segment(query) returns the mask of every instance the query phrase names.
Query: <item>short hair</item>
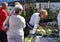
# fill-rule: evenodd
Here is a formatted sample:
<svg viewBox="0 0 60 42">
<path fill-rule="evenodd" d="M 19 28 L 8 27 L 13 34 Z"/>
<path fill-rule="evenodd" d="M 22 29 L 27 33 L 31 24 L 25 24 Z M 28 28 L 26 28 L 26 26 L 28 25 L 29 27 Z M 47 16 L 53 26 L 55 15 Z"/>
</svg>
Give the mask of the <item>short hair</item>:
<svg viewBox="0 0 60 42">
<path fill-rule="evenodd" d="M 16 14 L 17 13 L 22 10 L 18 7 L 15 7 L 14 9 Z"/>
<path fill-rule="evenodd" d="M 15 13 L 19 13 L 18 12 L 23 10 L 23 8 L 21 4 L 19 5 L 15 5 L 15 9 L 14 7 L 15 11 Z"/>
<path fill-rule="evenodd" d="M 47 14 L 48 16 L 47 10 L 43 9 L 42 9 L 38 12 L 44 12 L 46 16 Z"/>
<path fill-rule="evenodd" d="M 3 2 L 2 5 L 2 6 L 7 5 L 9 4 L 7 2 Z"/>
<path fill-rule="evenodd" d="M 21 8 L 19 9 L 23 10 L 23 6 L 21 4 L 19 5 L 15 5 L 15 8 Z"/>
</svg>

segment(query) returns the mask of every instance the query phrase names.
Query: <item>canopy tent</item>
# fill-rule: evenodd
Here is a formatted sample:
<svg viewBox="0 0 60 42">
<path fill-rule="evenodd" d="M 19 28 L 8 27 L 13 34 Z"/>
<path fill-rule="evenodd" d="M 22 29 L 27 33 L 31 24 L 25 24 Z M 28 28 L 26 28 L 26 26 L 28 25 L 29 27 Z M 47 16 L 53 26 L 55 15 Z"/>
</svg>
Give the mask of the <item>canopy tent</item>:
<svg viewBox="0 0 60 42">
<path fill-rule="evenodd" d="M 25 0 L 23 0 L 6 0 L 6 2 L 14 2 L 18 1 L 21 2 Z"/>
<path fill-rule="evenodd" d="M 36 0 L 36 2 L 49 2 L 47 1 L 54 2 L 60 2 L 60 0 Z"/>
<path fill-rule="evenodd" d="M 60 0 L 0 0 L 0 3 L 5 2 L 9 2 L 7 3 L 19 1 L 20 2 L 25 2 L 23 1 L 28 2 L 49 2 L 47 1 L 54 2 L 60 2 Z"/>
<path fill-rule="evenodd" d="M 60 2 L 60 0 L 6 0 L 6 2 L 17 2 L 15 1 L 24 2 L 24 1 L 27 2 L 49 2 L 47 1 L 54 2 Z"/>
</svg>

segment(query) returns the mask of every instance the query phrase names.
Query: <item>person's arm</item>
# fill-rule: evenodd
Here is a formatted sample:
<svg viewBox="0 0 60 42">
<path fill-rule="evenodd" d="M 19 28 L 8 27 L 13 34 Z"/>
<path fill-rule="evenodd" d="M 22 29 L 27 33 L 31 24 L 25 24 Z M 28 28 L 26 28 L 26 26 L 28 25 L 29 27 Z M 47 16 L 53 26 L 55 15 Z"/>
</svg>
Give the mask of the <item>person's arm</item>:
<svg viewBox="0 0 60 42">
<path fill-rule="evenodd" d="M 2 30 L 7 31 L 9 27 L 9 17 L 7 17 L 3 23 L 3 27 Z"/>
<path fill-rule="evenodd" d="M 35 33 L 37 29 L 38 25 L 40 19 L 37 17 L 35 17 L 35 22 L 33 30 L 32 29 L 32 34 L 36 34 Z"/>
<path fill-rule="evenodd" d="M 32 34 L 35 34 L 37 29 L 38 24 L 35 24 L 33 30 L 32 29 Z"/>
<path fill-rule="evenodd" d="M 14 8 L 9 12 L 11 14 L 9 15 L 15 14 Z"/>
</svg>

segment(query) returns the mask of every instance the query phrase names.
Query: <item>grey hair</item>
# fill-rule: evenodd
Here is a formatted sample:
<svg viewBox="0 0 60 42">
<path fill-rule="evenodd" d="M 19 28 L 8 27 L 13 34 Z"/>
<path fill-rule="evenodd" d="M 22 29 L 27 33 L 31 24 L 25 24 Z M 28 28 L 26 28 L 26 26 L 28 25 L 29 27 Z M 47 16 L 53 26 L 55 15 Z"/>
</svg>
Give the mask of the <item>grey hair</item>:
<svg viewBox="0 0 60 42">
<path fill-rule="evenodd" d="M 15 7 L 14 9 L 16 14 L 17 13 L 20 11 L 22 11 L 19 7 Z"/>
<path fill-rule="evenodd" d="M 7 2 L 3 2 L 2 5 L 2 6 L 7 5 L 9 4 Z"/>
</svg>

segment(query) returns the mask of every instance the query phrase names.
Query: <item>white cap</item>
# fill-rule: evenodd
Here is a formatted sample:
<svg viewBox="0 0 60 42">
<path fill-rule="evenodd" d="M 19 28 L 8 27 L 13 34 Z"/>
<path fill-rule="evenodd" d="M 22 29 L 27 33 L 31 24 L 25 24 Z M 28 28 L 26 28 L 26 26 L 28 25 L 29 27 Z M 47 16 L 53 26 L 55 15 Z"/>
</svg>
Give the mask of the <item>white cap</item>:
<svg viewBox="0 0 60 42">
<path fill-rule="evenodd" d="M 23 8 L 21 4 L 17 5 L 15 5 L 15 8 L 21 8 L 19 9 L 23 10 Z"/>
</svg>

